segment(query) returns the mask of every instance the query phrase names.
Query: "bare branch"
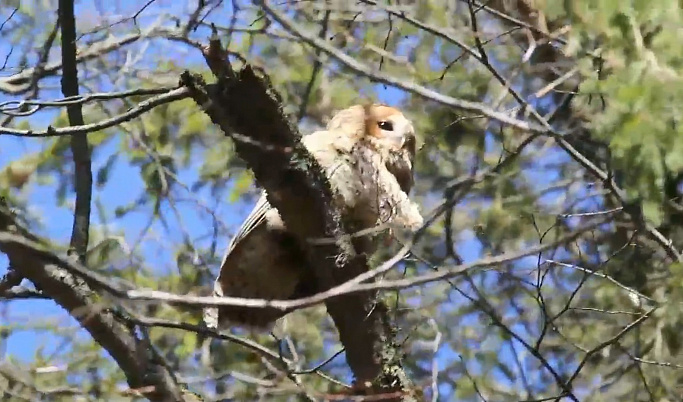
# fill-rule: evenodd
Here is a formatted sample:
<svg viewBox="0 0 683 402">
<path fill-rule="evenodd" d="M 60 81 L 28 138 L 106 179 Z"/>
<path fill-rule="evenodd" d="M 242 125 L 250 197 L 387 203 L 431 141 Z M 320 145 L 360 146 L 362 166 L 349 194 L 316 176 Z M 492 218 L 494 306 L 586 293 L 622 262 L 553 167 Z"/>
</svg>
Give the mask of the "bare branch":
<svg viewBox="0 0 683 402">
<path fill-rule="evenodd" d="M 32 282 L 47 295 L 71 314 L 114 359 L 125 374 L 131 388 L 140 388 L 152 385 L 151 393 L 144 395 L 152 400 L 165 401 L 181 401 L 183 393 L 173 378 L 164 366 L 154 362 L 146 345 L 136 338 L 133 331 L 118 324 L 113 316 L 94 305 L 90 300 L 92 291 L 83 281 L 51 262 L 49 253 L 36 253 L 34 248 L 25 246 L 20 243 L 0 242 L 0 250 L 7 255 L 12 265 L 17 267 L 20 273 Z M 24 229 L 15 221 L 11 212 L 3 205 L 0 211 L 0 230 L 16 234 L 10 236 L 19 236 L 25 238 L 30 243 L 37 245 L 37 238 Z M 69 263 L 68 259 L 63 261 Z"/>
<path fill-rule="evenodd" d="M 0 113 L 7 114 L 13 116 L 27 116 L 35 113 L 43 108 L 50 107 L 62 107 L 72 105 L 80 105 L 97 100 L 108 100 L 123 99 L 127 97 L 149 95 L 161 95 L 172 91 L 178 87 L 159 87 L 161 88 L 139 89 L 117 92 L 95 93 L 57 99 L 50 101 L 44 101 L 29 99 L 25 99 L 20 101 L 12 100 L 0 102 Z M 27 111 L 21 111 L 27 106 L 35 106 Z"/>
<path fill-rule="evenodd" d="M 182 87 L 173 90 L 161 95 L 148 99 L 140 103 L 125 113 L 94 123 L 69 127 L 57 128 L 48 127 L 48 129 L 39 131 L 14 129 L 5 127 L 0 127 L 0 135 L 6 135 L 32 137 L 50 137 L 68 135 L 80 135 L 101 130 L 115 126 L 139 116 L 155 107 L 188 97 L 189 93 L 188 88 Z"/>
<path fill-rule="evenodd" d="M 589 223 L 554 241 L 515 252 L 505 253 L 498 256 L 485 258 L 469 263 L 441 269 L 437 271 L 412 278 L 374 283 L 363 283 L 391 270 L 410 248 L 410 244 L 406 245 L 396 255 L 373 270 L 365 271 L 325 291 L 309 297 L 292 300 L 273 300 L 227 297 L 179 295 L 161 291 L 129 289 L 120 285 L 95 272 L 89 270 L 79 264 L 60 257 L 47 250 L 34 240 L 14 234 L 0 232 L 0 244 L 16 244 L 31 250 L 37 257 L 47 260 L 83 280 L 94 288 L 101 289 L 119 298 L 138 301 L 163 302 L 178 306 L 192 307 L 196 308 L 205 307 L 234 306 L 256 308 L 273 308 L 285 311 L 303 308 L 326 302 L 330 299 L 357 293 L 365 293 L 375 290 L 390 290 L 403 289 L 458 276 L 480 269 L 494 267 L 556 248 L 560 245 L 569 243 L 591 230 L 607 222 L 609 218 L 603 218 Z"/>
</svg>

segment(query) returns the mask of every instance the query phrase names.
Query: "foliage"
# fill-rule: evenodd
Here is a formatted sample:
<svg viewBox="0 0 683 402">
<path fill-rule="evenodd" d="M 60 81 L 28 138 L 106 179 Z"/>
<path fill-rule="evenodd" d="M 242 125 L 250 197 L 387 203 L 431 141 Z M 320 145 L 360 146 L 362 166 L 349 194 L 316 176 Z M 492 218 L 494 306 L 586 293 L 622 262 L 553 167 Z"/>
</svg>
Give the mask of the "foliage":
<svg viewBox="0 0 683 402">
<path fill-rule="evenodd" d="M 415 197 L 428 217 L 450 200 L 406 258 L 382 278 L 383 282 L 405 279 L 416 283 L 382 292 L 398 328 L 398 337 L 411 380 L 433 400 L 538 400 L 569 393 L 577 400 L 679 400 L 683 375 L 680 302 L 683 268 L 668 249 L 683 250 L 683 135 L 681 121 L 683 59 L 678 45 L 683 16 L 680 0 L 620 2 L 609 0 L 563 2 L 475 1 L 360 2 L 353 7 L 337 1 L 328 16 L 323 2 L 266 2 L 339 53 L 333 55 L 303 41 L 251 1 L 204 1 L 179 5 L 172 2 L 77 2 L 76 17 L 79 55 L 138 32 L 139 39 L 102 51 L 78 64 L 81 95 L 175 87 L 183 70 L 201 73 L 208 82 L 214 80 L 196 44 L 206 44 L 213 24 L 236 65 L 246 61 L 265 70 L 283 98 L 284 109 L 305 133 L 323 127 L 334 111 L 371 98 L 398 106 L 413 120 L 418 137 Z M 190 99 L 162 103 L 136 117 L 87 134 L 92 149 L 93 201 L 87 266 L 118 283 L 184 295 L 209 295 L 227 242 L 258 196 L 252 175 L 223 134 Z M 30 138 L 3 134 L 3 128 L 38 131 L 70 126 L 65 107 L 17 108 L 8 101 L 61 99 L 59 39 L 44 52 L 54 25 L 55 2 L 3 2 L 0 6 L 0 60 L 0 193 L 33 232 L 49 239 L 53 251 L 62 255 L 68 247 L 74 202 L 74 164 L 68 136 Z M 342 354 L 309 373 L 341 348 L 334 325 L 321 305 L 293 312 L 271 335 L 235 328 L 232 335 L 248 337 L 292 362 L 287 368 L 249 347 L 196 331 L 138 325 L 184 385 L 207 398 L 286 401 L 308 393 L 319 400 L 327 393 L 342 393 L 352 377 Z M 28 301 L 7 293 L 0 279 L 0 354 L 0 389 L 8 398 L 58 400 L 132 400 L 123 372 L 78 323 L 24 280 L 20 287 Z M 199 325 L 200 311 L 124 300 L 117 307 L 139 317 Z M 83 103 L 86 125 L 124 114 L 155 95 L 139 94 Z M 541 246 L 549 249 L 458 273 L 465 264 Z M 539 128 L 536 111 L 551 127 L 526 142 L 532 131 L 496 120 L 493 111 Z M 543 33 L 523 4 L 535 4 L 551 31 Z M 605 222 L 564 242 L 560 239 L 600 218 Z M 399 250 L 396 243 L 371 260 L 376 266 Z M 444 96 L 474 103 L 479 109 L 448 106 Z M 117 304 L 109 294 L 97 292 L 97 303 L 107 309 Z M 339 54 L 350 56 L 373 74 L 344 63 Z M 420 95 L 415 86 L 427 87 L 442 97 Z M 449 278 L 420 280 L 451 269 Z M 384 86 L 381 77 L 395 78 L 400 85 Z M 535 54 L 524 55 L 535 40 Z"/>
</svg>

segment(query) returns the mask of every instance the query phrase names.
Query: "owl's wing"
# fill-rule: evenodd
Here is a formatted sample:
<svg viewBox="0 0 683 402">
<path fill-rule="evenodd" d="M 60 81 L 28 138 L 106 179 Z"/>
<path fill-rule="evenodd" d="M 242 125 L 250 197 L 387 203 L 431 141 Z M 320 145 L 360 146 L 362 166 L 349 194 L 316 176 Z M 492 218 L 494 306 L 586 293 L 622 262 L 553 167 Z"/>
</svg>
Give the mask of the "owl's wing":
<svg viewBox="0 0 683 402">
<path fill-rule="evenodd" d="M 414 173 L 412 161 L 404 152 L 396 155 L 390 155 L 386 163 L 386 167 L 390 173 L 394 175 L 400 186 L 401 190 L 407 194 L 409 194 L 414 184 Z"/>
<path fill-rule="evenodd" d="M 266 193 L 264 190 L 252 210 L 235 234 L 233 238 L 229 244 L 223 259 L 222 266 L 230 254 L 241 240 L 245 239 L 252 231 L 260 225 L 265 224 L 267 219 L 266 214 L 272 207 L 267 200 Z M 333 158 L 336 153 L 332 147 L 333 139 L 340 137 L 338 133 L 327 131 L 318 131 L 303 137 L 302 142 L 309 152 L 313 154 L 324 169 L 333 163 Z M 336 140 L 342 144 L 343 141 Z"/>
<path fill-rule="evenodd" d="M 220 272 L 214 283 L 214 290 L 213 295 L 221 297 L 225 295 L 224 289 L 224 285 L 231 296 L 242 297 L 249 296 L 239 292 L 235 293 L 235 289 L 230 287 L 230 279 L 237 280 L 242 284 L 248 279 L 244 279 L 244 272 L 240 267 L 241 261 L 254 257 L 244 256 L 237 247 L 241 244 L 244 244 L 251 233 L 257 233 L 257 242 L 259 242 L 258 231 L 254 232 L 259 226 L 267 224 L 266 215 L 271 208 L 268 202 L 264 190 L 252 210 L 243 222 L 231 240 L 223 257 L 220 267 Z M 221 316 L 231 316 L 240 323 L 244 323 L 248 324 L 248 314 L 242 312 L 238 309 L 230 307 L 216 308 L 214 307 L 204 308 L 204 314 L 203 319 L 205 324 L 210 328 L 218 328 L 222 326 L 219 316 L 219 310 Z M 274 321 L 276 317 L 271 319 L 270 313 L 266 313 L 265 318 L 268 322 Z M 227 261 L 232 256 L 235 260 L 230 266 L 226 266 Z M 264 234 L 261 233 L 261 242 Z M 222 278 L 226 283 L 222 283 Z M 245 289 L 239 289 L 240 292 Z M 254 317 L 259 317 L 258 314 Z"/>
<path fill-rule="evenodd" d="M 240 241 L 248 236 L 250 232 L 260 225 L 266 223 L 266 213 L 272 208 L 267 200 L 265 191 L 263 191 L 252 210 L 237 231 L 229 244 L 222 264 L 230 253 Z"/>
<path fill-rule="evenodd" d="M 402 190 L 407 194 L 409 194 L 414 184 L 414 168 L 415 146 L 415 137 L 411 135 L 406 137 L 405 145 L 397 152 L 390 152 L 386 162 L 386 167 L 396 178 Z"/>
</svg>

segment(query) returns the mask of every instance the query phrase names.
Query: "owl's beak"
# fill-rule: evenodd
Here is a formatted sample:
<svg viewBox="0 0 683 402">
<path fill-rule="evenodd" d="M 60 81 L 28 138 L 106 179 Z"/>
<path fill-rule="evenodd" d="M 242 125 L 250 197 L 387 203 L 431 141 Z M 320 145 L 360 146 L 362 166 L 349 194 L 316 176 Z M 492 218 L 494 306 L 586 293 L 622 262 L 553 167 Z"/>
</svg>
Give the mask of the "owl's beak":
<svg viewBox="0 0 683 402">
<path fill-rule="evenodd" d="M 408 133 L 402 137 L 401 146 L 402 150 L 406 148 L 412 151 L 413 153 L 415 146 L 416 142 L 416 138 L 414 134 L 410 133 Z"/>
</svg>

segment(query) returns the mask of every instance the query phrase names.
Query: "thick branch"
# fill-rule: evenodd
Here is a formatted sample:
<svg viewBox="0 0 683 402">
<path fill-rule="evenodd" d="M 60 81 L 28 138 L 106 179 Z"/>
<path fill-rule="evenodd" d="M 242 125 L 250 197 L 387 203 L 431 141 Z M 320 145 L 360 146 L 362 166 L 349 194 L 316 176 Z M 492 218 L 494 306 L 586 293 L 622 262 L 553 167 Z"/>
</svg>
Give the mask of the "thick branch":
<svg viewBox="0 0 683 402">
<path fill-rule="evenodd" d="M 83 281 L 69 273 L 30 247 L 14 242 L 0 242 L 0 250 L 7 255 L 12 266 L 25 277 L 31 281 L 48 296 L 69 312 L 114 359 L 126 376 L 129 386 L 134 389 L 143 389 L 150 386 L 154 388 L 145 396 L 151 400 L 166 401 L 183 401 L 182 392 L 170 373 L 164 366 L 153 360 L 153 355 L 146 345 L 138 340 L 130 329 L 126 328 L 117 322 L 112 314 L 95 305 L 90 299 L 91 290 Z M 14 233 L 35 242 L 40 242 L 37 238 L 19 226 L 12 214 L 5 206 L 0 205 L 0 232 Z"/>
<path fill-rule="evenodd" d="M 75 184 L 76 196 L 73 225 L 70 246 L 81 262 L 84 262 L 89 240 L 90 212 L 91 208 L 92 186 L 91 153 L 86 134 L 70 136 L 72 154 L 75 166 Z M 79 95 L 79 88 L 76 55 L 76 32 L 74 12 L 74 0 L 59 0 L 58 14 L 62 29 L 61 42 L 63 73 L 61 81 L 62 93 L 67 97 Z M 70 125 L 75 126 L 83 126 L 84 122 L 81 104 L 67 105 L 67 113 Z"/>
<path fill-rule="evenodd" d="M 356 253 L 344 229 L 339 211 L 333 203 L 332 190 L 319 165 L 300 142 L 300 134 L 284 116 L 280 100 L 265 76 L 258 74 L 249 65 L 235 74 L 217 40 L 213 40 L 206 54 L 207 62 L 218 79 L 217 85 L 205 85 L 200 78 L 187 72 L 183 74 L 182 81 L 190 90 L 191 96 L 224 131 L 234 139 L 237 152 L 253 171 L 257 181 L 267 192 L 268 202 L 277 208 L 288 228 L 305 245 L 310 238 L 330 237 L 336 239 L 335 244 L 309 247 L 309 258 L 320 290 L 330 289 L 368 270 L 366 256 Z M 326 306 L 338 329 L 341 341 L 346 350 L 347 360 L 359 386 L 369 387 L 373 393 L 406 392 L 410 386 L 400 364 L 399 353 L 394 342 L 394 332 L 389 322 L 385 306 L 376 301 L 376 291 L 346 295 L 326 300 Z"/>
</svg>

